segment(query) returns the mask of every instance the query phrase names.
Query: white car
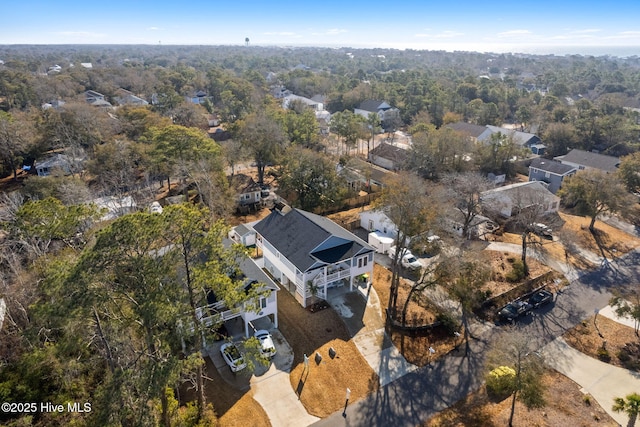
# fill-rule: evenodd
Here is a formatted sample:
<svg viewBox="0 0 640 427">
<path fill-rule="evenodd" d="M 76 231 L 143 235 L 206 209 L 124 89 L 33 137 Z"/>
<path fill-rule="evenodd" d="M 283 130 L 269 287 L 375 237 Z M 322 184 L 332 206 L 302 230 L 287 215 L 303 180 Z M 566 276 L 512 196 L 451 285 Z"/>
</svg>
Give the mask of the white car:
<svg viewBox="0 0 640 427">
<path fill-rule="evenodd" d="M 253 335 L 259 340 L 260 344 L 260 348 L 259 348 L 261 356 L 265 358 L 271 358 L 276 355 L 276 351 L 275 346 L 271 334 L 266 330 L 257 330 Z"/>
<path fill-rule="evenodd" d="M 422 268 L 422 265 L 415 256 L 410 253 L 404 256 L 401 261 L 401 265 L 405 268 L 411 269 L 412 270 L 416 270 Z"/>
<path fill-rule="evenodd" d="M 396 246 L 393 246 L 389 248 L 388 252 L 388 256 L 392 259 L 394 258 L 397 250 Z M 412 254 L 410 250 L 406 248 L 404 248 L 402 254 L 403 257 L 410 256 L 412 256 Z"/>
<path fill-rule="evenodd" d="M 242 354 L 236 345 L 232 342 L 227 342 L 222 345 L 220 351 L 221 349 L 222 356 L 226 363 L 230 368 L 232 372 L 238 372 L 246 367 L 246 363 Z"/>
</svg>

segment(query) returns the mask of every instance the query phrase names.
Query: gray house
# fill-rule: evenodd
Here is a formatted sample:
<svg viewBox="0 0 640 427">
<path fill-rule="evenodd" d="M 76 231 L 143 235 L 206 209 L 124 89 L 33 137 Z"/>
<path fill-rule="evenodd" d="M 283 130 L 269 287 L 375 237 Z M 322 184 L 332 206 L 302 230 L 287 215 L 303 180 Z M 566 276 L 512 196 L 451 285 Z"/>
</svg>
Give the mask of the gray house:
<svg viewBox="0 0 640 427">
<path fill-rule="evenodd" d="M 555 194 L 560 188 L 565 177 L 575 174 L 578 168 L 574 166 L 564 164 L 557 161 L 540 158 L 533 159 L 529 168 L 529 181 L 541 181 L 548 184 L 548 190 Z"/>
<path fill-rule="evenodd" d="M 608 173 L 613 173 L 617 171 L 620 163 L 620 158 L 576 149 L 572 149 L 570 152 L 563 156 L 554 157 L 554 159 L 559 161 L 563 164 L 576 167 L 578 170 L 595 169 Z"/>
<path fill-rule="evenodd" d="M 383 142 L 372 150 L 369 152 L 369 160 L 374 164 L 389 170 L 395 171 L 402 169 L 408 160 L 410 155 L 408 151 L 402 148 L 388 144 Z"/>
</svg>

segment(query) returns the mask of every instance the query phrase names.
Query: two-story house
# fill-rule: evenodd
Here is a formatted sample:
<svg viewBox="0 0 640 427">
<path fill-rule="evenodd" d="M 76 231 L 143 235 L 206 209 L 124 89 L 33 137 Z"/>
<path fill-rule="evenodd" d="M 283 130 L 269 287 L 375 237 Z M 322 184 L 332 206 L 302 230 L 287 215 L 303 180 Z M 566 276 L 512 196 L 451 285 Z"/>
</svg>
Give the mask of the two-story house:
<svg viewBox="0 0 640 427">
<path fill-rule="evenodd" d="M 261 187 L 250 176 L 243 174 L 236 174 L 228 178 L 230 188 L 236 196 L 236 205 L 239 207 L 248 207 L 256 210 L 261 203 Z"/>
<path fill-rule="evenodd" d="M 529 181 L 541 181 L 548 184 L 548 190 L 555 194 L 561 187 L 565 177 L 575 174 L 578 169 L 577 167 L 565 164 L 554 160 L 550 160 L 542 158 L 534 158 L 529 167 Z"/>
<path fill-rule="evenodd" d="M 219 325 L 230 320 L 240 318 L 243 322 L 246 337 L 250 337 L 251 322 L 264 317 L 269 317 L 276 328 L 278 327 L 277 292 L 279 288 L 252 260 L 247 258 L 240 261 L 240 268 L 246 277 L 243 283 L 243 290 L 247 292 L 254 290 L 260 295 L 256 300 L 251 300 L 230 308 L 222 299 L 218 299 L 213 291 L 207 292 L 207 305 L 196 309 L 197 317 L 203 325 L 209 327 Z"/>
<path fill-rule="evenodd" d="M 374 262 L 374 248 L 353 234 L 326 218 L 312 213 L 280 205 L 266 217 L 253 226 L 257 234 L 256 243 L 263 253 L 264 267 L 278 281 L 293 294 L 300 304 L 304 307 L 314 302 L 315 298 L 326 299 L 330 288 L 348 285 L 351 291 L 355 286 L 364 285 L 372 278 Z"/>
<path fill-rule="evenodd" d="M 369 113 L 376 113 L 379 117 L 383 128 L 387 129 L 395 122 L 400 119 L 400 113 L 399 109 L 393 107 L 384 101 L 374 100 L 365 100 L 358 107 L 354 109 L 354 113 L 362 116 L 368 119 Z"/>
</svg>

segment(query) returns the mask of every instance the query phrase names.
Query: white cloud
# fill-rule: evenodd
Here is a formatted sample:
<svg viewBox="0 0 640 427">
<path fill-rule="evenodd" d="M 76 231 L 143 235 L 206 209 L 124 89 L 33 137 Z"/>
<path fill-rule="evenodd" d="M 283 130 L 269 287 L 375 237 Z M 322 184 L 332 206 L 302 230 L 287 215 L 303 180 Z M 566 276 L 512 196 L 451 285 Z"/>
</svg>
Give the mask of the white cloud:
<svg viewBox="0 0 640 427">
<path fill-rule="evenodd" d="M 148 27 L 147 30 L 150 31 L 157 31 L 161 29 L 161 28 L 153 26 L 152 27 Z"/>
</svg>

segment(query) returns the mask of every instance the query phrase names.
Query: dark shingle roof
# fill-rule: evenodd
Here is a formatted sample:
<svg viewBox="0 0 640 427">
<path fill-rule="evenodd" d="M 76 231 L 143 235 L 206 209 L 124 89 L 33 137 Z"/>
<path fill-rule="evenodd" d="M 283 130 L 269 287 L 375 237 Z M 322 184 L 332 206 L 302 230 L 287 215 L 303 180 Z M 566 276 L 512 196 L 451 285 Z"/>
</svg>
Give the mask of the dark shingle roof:
<svg viewBox="0 0 640 427">
<path fill-rule="evenodd" d="M 254 228 L 258 233 L 301 271 L 305 271 L 319 260 L 329 263 L 348 258 L 362 251 L 368 252 L 374 250 L 368 244 L 327 218 L 297 209 L 293 209 L 284 214 L 276 210 L 255 225 Z M 311 253 L 315 248 L 332 236 L 342 238 L 345 242 L 332 248 Z"/>
<path fill-rule="evenodd" d="M 388 144 L 383 142 L 372 150 L 371 149 L 370 155 L 376 156 L 392 160 L 397 163 L 403 163 L 408 159 L 409 155 L 408 151 L 402 148 Z"/>
<path fill-rule="evenodd" d="M 617 157 L 609 156 L 577 149 L 572 149 L 570 152 L 563 156 L 556 157 L 555 159 L 559 160 L 564 163 L 566 162 L 580 165 L 609 172 L 615 172 L 618 168 L 621 160 Z"/>
<path fill-rule="evenodd" d="M 256 191 L 260 191 L 261 187 L 254 181 L 252 177 L 244 174 L 236 174 L 228 178 L 230 188 L 237 194 L 242 194 L 251 192 Z"/>
<path fill-rule="evenodd" d="M 574 166 L 566 165 L 554 160 L 550 160 L 541 158 L 536 158 L 532 160 L 530 167 L 549 172 L 558 175 L 564 175 L 576 169 Z"/>
<path fill-rule="evenodd" d="M 481 134 L 487 130 L 487 127 L 468 123 L 464 122 L 456 122 L 458 123 L 453 123 L 446 125 L 448 127 L 456 131 L 464 133 L 477 139 Z"/>
<path fill-rule="evenodd" d="M 383 101 L 377 100 L 365 100 L 359 105 L 359 109 L 371 112 L 379 112 L 377 111 L 381 109 L 384 110 L 390 109 L 392 107 L 390 105 Z"/>
</svg>

